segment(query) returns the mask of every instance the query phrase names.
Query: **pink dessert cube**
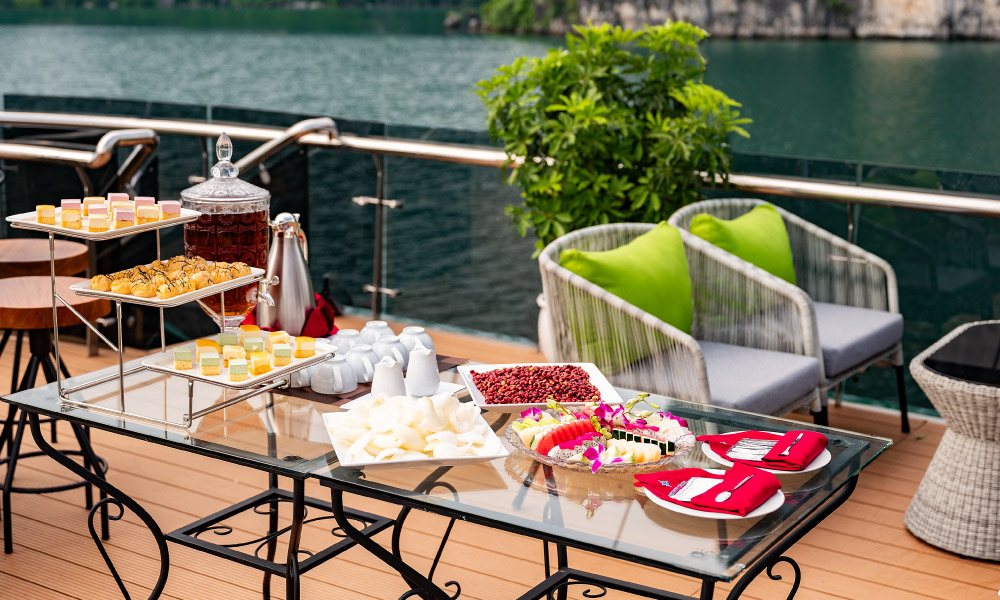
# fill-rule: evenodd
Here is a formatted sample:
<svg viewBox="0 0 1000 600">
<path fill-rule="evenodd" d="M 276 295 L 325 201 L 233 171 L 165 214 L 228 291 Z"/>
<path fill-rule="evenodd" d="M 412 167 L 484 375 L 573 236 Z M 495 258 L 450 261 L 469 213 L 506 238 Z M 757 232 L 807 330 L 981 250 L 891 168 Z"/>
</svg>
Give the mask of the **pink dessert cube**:
<svg viewBox="0 0 1000 600">
<path fill-rule="evenodd" d="M 94 204 L 90 205 L 89 212 L 90 215 L 108 215 L 108 209 L 106 205 Z"/>
<path fill-rule="evenodd" d="M 81 210 L 82 205 L 81 200 L 77 199 L 61 199 L 61 210 Z"/>
<path fill-rule="evenodd" d="M 155 206 L 155 197 L 148 197 L 136 196 L 134 200 L 134 204 L 137 210 L 141 206 Z"/>
<path fill-rule="evenodd" d="M 181 206 L 179 201 L 160 201 L 159 204 L 163 218 L 168 218 L 172 216 L 178 216 L 181 211 Z"/>
<path fill-rule="evenodd" d="M 126 193 L 107 193 L 107 200 L 109 204 L 118 201 L 130 201 L 130 196 Z"/>
</svg>

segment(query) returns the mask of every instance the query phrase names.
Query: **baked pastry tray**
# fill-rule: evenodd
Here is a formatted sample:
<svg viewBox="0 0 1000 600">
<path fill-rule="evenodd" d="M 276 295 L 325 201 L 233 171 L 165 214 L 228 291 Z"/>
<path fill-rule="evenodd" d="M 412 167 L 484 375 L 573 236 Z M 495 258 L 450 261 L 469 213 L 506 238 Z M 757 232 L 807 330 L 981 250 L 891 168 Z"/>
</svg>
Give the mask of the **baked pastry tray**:
<svg viewBox="0 0 1000 600">
<path fill-rule="evenodd" d="M 108 291 L 98 291 L 91 289 L 90 280 L 71 285 L 70 289 L 78 295 L 101 298 L 128 303 L 163 308 L 176 307 L 200 299 L 261 280 L 265 273 L 264 269 L 250 267 L 251 274 L 213 285 L 167 299 L 160 299 L 156 297 L 146 298 L 137 297 L 132 295 L 119 294 Z"/>
</svg>

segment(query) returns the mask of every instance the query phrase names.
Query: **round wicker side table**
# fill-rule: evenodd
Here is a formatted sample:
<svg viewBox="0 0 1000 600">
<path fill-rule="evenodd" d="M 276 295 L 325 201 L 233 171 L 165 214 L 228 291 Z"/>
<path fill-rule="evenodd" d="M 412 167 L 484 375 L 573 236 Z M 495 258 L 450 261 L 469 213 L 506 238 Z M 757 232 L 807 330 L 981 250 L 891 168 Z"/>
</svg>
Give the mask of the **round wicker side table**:
<svg viewBox="0 0 1000 600">
<path fill-rule="evenodd" d="M 911 374 L 948 424 L 948 428 L 905 515 L 904 524 L 914 535 L 933 545 L 961 555 L 991 560 L 1000 560 L 1000 386 L 974 383 L 955 377 L 944 375 L 928 367 L 925 361 L 964 332 L 975 327 L 1000 325 L 1000 321 L 983 321 L 961 325 L 912 360 L 910 367 Z M 997 345 L 993 348 L 980 348 L 981 352 L 993 359 L 1000 344 L 1000 328 L 997 328 Z"/>
</svg>

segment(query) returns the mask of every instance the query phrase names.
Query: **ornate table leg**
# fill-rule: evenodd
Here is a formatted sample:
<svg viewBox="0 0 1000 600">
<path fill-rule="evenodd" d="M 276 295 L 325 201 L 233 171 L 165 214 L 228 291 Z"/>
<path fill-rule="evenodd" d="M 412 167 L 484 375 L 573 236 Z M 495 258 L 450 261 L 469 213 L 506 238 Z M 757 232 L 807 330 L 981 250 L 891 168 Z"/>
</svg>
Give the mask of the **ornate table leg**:
<svg viewBox="0 0 1000 600">
<path fill-rule="evenodd" d="M 792 600 L 798 589 L 801 579 L 801 571 L 796 562 L 783 554 L 801 538 L 845 502 L 851 495 L 856 487 L 858 478 L 856 474 L 848 480 L 837 494 L 821 506 L 747 569 L 727 596 L 727 600 L 734 600 L 740 597 L 745 590 L 760 573 L 766 570 L 767 576 L 773 580 L 781 580 L 782 576 L 773 572 L 778 563 L 787 563 L 792 567 L 794 578 L 791 589 L 785 600 Z"/>
<path fill-rule="evenodd" d="M 88 526 L 92 537 L 116 582 L 123 596 L 127 600 L 131 598 L 125 585 L 112 562 L 94 525 L 94 516 L 101 511 L 106 511 L 108 506 L 115 506 L 118 510 L 117 514 L 108 516 L 111 520 L 120 520 L 127 508 L 140 518 L 155 539 L 160 555 L 160 568 L 157 580 L 148 598 L 152 600 L 159 598 L 165 585 L 169 568 L 169 556 L 165 537 L 153 518 L 137 503 L 128 496 L 110 484 L 102 477 L 83 467 L 50 445 L 42 434 L 38 414 L 33 412 L 29 414 L 30 427 L 34 441 L 42 452 L 81 478 L 92 484 L 110 497 L 100 499 L 90 510 L 88 517 Z"/>
<path fill-rule="evenodd" d="M 349 520 L 345 512 L 343 502 L 343 491 L 331 487 L 331 505 L 334 516 L 340 528 L 347 536 L 398 572 L 412 589 L 403 594 L 398 600 L 402 600 L 410 598 L 421 598 L 425 600 L 452 600 L 451 596 L 428 579 L 370 538 L 357 529 Z"/>
</svg>

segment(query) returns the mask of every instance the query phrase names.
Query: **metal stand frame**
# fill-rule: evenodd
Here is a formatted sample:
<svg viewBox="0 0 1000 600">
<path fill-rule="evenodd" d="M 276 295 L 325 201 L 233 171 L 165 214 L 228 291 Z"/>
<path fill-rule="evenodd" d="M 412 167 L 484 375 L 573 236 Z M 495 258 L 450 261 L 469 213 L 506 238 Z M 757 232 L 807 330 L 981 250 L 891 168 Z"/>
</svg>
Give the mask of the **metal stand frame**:
<svg viewBox="0 0 1000 600">
<path fill-rule="evenodd" d="M 55 381 L 61 401 L 70 405 L 109 414 L 155 423 L 162 426 L 184 429 L 190 428 L 196 419 L 252 397 L 289 384 L 289 378 L 280 378 L 252 389 L 222 403 L 197 411 L 193 407 L 193 379 L 188 378 L 188 409 L 181 422 L 174 422 L 127 411 L 125 393 L 125 377 L 145 371 L 147 367 L 141 366 L 125 369 L 122 321 L 122 300 L 114 299 L 117 331 L 117 343 L 111 341 L 94 325 L 57 293 L 56 286 L 54 243 L 55 231 L 47 230 L 50 253 L 50 277 L 52 302 L 54 357 L 60 368 L 55 370 Z M 62 377 L 67 372 L 63 366 L 59 346 L 59 331 L 58 310 L 59 302 L 71 312 L 94 334 L 118 355 L 118 373 L 97 378 L 69 387 L 64 387 Z M 117 380 L 119 388 L 119 408 L 114 408 L 97 405 L 72 398 L 72 394 Z M 260 281 L 259 277 L 250 282 L 242 282 L 218 290 L 222 315 L 225 315 L 225 291 Z M 161 353 L 166 351 L 163 306 L 158 306 Z M 225 329 L 224 319 L 201 302 L 204 295 L 190 301 L 196 301 L 217 319 L 221 330 Z M 161 259 L 161 245 L 160 228 L 156 228 L 156 260 Z M 273 285 L 277 283 L 276 278 L 258 283 L 260 285 Z M 209 382 L 219 387 L 232 388 L 221 382 Z M 61 234 L 73 237 L 73 230 L 60 231 Z M 12 222 L 12 226 L 19 227 L 18 223 Z M 170 223 L 165 226 L 172 226 L 180 223 Z M 178 378 L 184 375 L 175 374 Z"/>
</svg>

